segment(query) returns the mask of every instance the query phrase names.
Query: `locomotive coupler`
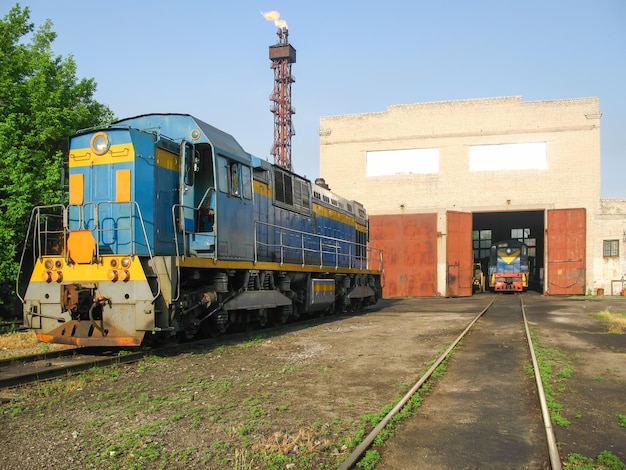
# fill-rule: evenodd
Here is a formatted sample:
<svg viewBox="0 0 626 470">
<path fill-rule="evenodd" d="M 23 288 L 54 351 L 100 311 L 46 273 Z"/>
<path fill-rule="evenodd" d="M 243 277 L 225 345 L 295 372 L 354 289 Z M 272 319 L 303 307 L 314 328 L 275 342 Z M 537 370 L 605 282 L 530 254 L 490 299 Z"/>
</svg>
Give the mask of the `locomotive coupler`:
<svg viewBox="0 0 626 470">
<path fill-rule="evenodd" d="M 95 298 L 93 303 L 89 310 L 89 318 L 94 327 L 104 336 L 108 336 L 108 330 L 104 329 L 104 315 L 101 315 L 100 326 L 94 318 L 94 310 L 97 308 L 101 308 L 107 304 L 112 309 L 112 304 L 110 299 L 100 295 Z"/>
</svg>

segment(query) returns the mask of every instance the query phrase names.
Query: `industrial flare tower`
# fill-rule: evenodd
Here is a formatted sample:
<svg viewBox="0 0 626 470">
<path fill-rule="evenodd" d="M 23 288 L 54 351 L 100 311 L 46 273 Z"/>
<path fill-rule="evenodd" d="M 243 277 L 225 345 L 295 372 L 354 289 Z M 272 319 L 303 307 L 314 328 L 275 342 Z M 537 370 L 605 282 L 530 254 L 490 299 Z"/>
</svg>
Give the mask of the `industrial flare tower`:
<svg viewBox="0 0 626 470">
<path fill-rule="evenodd" d="M 296 62 L 296 50 L 288 43 L 288 30 L 286 26 L 279 27 L 277 33 L 278 39 L 276 44 L 269 47 L 269 57 L 272 62 L 271 67 L 274 71 L 274 88 L 270 99 L 273 103 L 270 109 L 274 116 L 274 141 L 272 146 L 271 153 L 274 157 L 274 163 L 292 172 L 291 153 L 291 138 L 295 133 L 291 116 L 296 113 L 291 104 L 291 84 L 296 81 L 291 72 L 291 64 Z"/>
</svg>

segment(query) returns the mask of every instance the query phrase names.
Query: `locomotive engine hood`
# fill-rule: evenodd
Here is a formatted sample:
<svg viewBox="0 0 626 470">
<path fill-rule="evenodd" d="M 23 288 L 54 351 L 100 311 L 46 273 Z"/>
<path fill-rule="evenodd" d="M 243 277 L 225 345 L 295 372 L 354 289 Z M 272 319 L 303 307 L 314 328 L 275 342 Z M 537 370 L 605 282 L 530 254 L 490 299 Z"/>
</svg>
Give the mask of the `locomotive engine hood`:
<svg viewBox="0 0 626 470">
<path fill-rule="evenodd" d="M 111 124 L 111 127 L 131 127 L 142 130 L 153 130 L 175 141 L 185 140 L 194 144 L 208 143 L 216 149 L 216 153 L 221 153 L 243 164 L 251 165 L 252 157 L 249 153 L 245 151 L 233 136 L 216 128 L 209 124 L 188 114 L 174 114 L 146 114 L 124 119 Z"/>
</svg>

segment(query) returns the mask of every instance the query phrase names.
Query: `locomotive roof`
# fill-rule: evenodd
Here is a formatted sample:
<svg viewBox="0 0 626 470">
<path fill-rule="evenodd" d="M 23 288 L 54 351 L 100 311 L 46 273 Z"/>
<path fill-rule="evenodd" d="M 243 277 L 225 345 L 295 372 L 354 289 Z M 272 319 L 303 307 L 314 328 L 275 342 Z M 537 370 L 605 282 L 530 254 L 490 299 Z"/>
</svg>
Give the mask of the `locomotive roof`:
<svg viewBox="0 0 626 470">
<path fill-rule="evenodd" d="M 127 126 L 143 130 L 157 130 L 162 134 L 173 140 L 178 141 L 184 139 L 192 143 L 209 143 L 216 149 L 216 153 L 221 153 L 246 164 L 251 165 L 252 156 L 246 152 L 233 136 L 203 121 L 188 114 L 162 113 L 155 114 L 146 114 L 123 119 L 111 124 L 112 127 Z"/>
</svg>

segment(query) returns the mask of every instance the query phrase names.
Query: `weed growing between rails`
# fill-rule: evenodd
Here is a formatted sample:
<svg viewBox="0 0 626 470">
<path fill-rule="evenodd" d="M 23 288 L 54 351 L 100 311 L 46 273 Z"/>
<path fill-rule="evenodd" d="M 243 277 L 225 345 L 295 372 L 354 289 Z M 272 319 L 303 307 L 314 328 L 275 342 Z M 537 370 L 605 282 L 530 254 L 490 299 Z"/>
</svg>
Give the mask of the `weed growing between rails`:
<svg viewBox="0 0 626 470">
<path fill-rule="evenodd" d="M 570 421 L 563 416 L 564 408 L 557 399 L 567 391 L 566 382 L 576 372 L 565 352 L 557 348 L 549 348 L 544 346 L 537 340 L 535 332 L 531 331 L 531 336 L 537 359 L 552 423 L 565 428 L 570 425 Z M 578 453 L 569 453 L 567 464 L 563 465 L 564 470 L 626 470 L 626 464 L 608 450 L 603 450 L 595 460 Z M 616 417 L 621 426 L 626 426 L 626 415 L 617 414 Z M 527 373 L 532 376 L 534 371 L 530 363 L 526 368 Z M 593 316 L 605 321 L 603 316 L 599 317 Z M 576 418 L 582 417 L 577 413 Z"/>
<path fill-rule="evenodd" d="M 616 456 L 609 451 L 604 451 L 599 454 L 595 460 L 582 455 L 581 454 L 573 453 L 569 455 L 568 462 L 563 466 L 564 470 L 622 470 L 626 469 L 626 465 Z"/>
<path fill-rule="evenodd" d="M 566 354 L 557 348 L 548 348 L 543 346 L 538 343 L 535 332 L 531 331 L 531 337 L 534 346 L 541 377 L 543 383 L 546 399 L 552 422 L 563 427 L 567 427 L 571 422 L 562 415 L 563 407 L 557 400 L 558 397 L 566 391 L 565 384 L 574 371 L 574 367 L 570 363 Z M 534 376 L 532 364 L 526 365 L 526 371 L 530 376 Z"/>
<path fill-rule="evenodd" d="M 386 441 L 393 437 L 395 432 L 395 427 L 407 418 L 414 416 L 416 411 L 422 404 L 424 399 L 423 396 L 428 394 L 433 384 L 442 377 L 447 368 L 447 362 L 451 356 L 450 353 L 433 372 L 429 379 L 421 386 L 397 413 L 393 415 L 389 421 L 376 437 L 373 442 L 371 448 L 369 448 L 355 466 L 369 470 L 373 470 L 382 458 L 378 449 L 384 447 Z M 346 444 L 346 447 L 352 448 L 356 448 L 366 435 L 366 428 L 373 429 L 390 413 L 403 398 L 402 396 L 395 398 L 394 402 L 385 407 L 379 412 L 361 417 L 360 420 L 363 426 L 353 437 L 352 441 Z M 403 391 L 409 390 L 410 385 L 402 384 Z M 423 376 L 428 369 L 427 367 L 419 376 Z M 460 346 L 460 341 L 453 350 L 456 350 Z"/>
</svg>

